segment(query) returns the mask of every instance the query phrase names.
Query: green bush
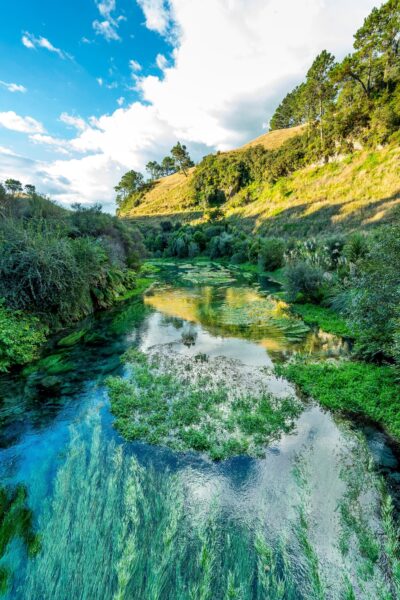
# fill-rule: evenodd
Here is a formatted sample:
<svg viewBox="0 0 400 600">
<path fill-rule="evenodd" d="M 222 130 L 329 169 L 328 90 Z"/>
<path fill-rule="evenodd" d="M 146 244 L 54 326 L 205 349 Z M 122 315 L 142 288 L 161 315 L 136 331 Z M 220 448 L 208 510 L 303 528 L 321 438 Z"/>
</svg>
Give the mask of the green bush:
<svg viewBox="0 0 400 600">
<path fill-rule="evenodd" d="M 369 253 L 359 266 L 351 281 L 353 292 L 349 297 L 349 304 L 348 308 L 349 320 L 356 333 L 357 340 L 356 349 L 360 356 L 370 360 L 381 360 L 385 358 L 395 358 L 396 352 L 396 338 L 399 334 L 400 294 L 400 226 L 394 226 L 383 229 L 376 237 L 371 246 Z"/>
<path fill-rule="evenodd" d="M 269 239 L 262 240 L 259 251 L 258 260 L 259 268 L 265 271 L 273 271 L 283 266 L 284 260 L 285 245 L 283 240 L 271 238 Z"/>
<path fill-rule="evenodd" d="M 323 299 L 323 271 L 319 268 L 304 262 L 300 262 L 289 266 L 286 273 L 286 279 L 285 288 L 290 301 L 296 301 L 309 302 L 318 304 Z"/>
<path fill-rule="evenodd" d="M 24 314 L 22 311 L 13 311 L 5 307 L 3 303 L 0 306 L 0 371 L 7 371 L 12 365 L 22 365 L 32 361 L 38 356 L 40 345 L 46 341 L 47 328 L 36 317 Z"/>
</svg>

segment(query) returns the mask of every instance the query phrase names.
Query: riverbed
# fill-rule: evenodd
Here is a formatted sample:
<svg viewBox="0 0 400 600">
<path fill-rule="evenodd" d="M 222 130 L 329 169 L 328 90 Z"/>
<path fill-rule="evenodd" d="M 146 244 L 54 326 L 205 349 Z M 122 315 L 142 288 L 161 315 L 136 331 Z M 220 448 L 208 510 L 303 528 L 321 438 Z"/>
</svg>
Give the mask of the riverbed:
<svg viewBox="0 0 400 600">
<path fill-rule="evenodd" d="M 135 299 L 80 323 L 78 336 L 53 339 L 42 359 L 18 374 L 1 378 L 0 474 L 4 490 L 23 485 L 36 544 L 34 553 L 17 531 L 7 545 L 0 565 L 7 570 L 7 598 L 41 600 L 128 600 L 233 599 L 395 598 L 399 590 L 395 574 L 397 562 L 388 549 L 392 514 L 382 475 L 396 482 L 400 466 L 383 435 L 373 428 L 362 429 L 304 399 L 294 421 L 265 442 L 257 457 L 245 453 L 216 461 L 207 453 L 143 441 L 126 441 L 115 428 L 106 383 L 108 376 L 129 377 L 129 368 L 120 359 L 132 346 L 144 354 L 164 357 L 163 368 L 173 373 L 190 369 L 214 372 L 245 390 L 255 388 L 259 378 L 271 395 L 298 397 L 290 384 L 274 374 L 274 366 L 302 355 L 333 361 L 347 358 L 347 341 L 309 327 L 288 312 L 273 283 L 212 264 L 163 265 L 144 301 Z"/>
</svg>

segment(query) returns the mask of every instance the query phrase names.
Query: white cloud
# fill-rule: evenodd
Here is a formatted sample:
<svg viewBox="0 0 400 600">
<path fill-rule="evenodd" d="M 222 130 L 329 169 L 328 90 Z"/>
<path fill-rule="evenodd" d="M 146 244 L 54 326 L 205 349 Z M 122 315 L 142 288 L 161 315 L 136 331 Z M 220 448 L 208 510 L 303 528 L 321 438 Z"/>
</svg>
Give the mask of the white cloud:
<svg viewBox="0 0 400 600">
<path fill-rule="evenodd" d="M 171 16 L 169 8 L 169 2 L 165 0 L 137 0 L 137 2 L 144 12 L 146 27 L 163 35 L 167 32 L 169 26 L 171 21 Z M 174 4 L 174 0 L 171 0 L 170 4 Z M 192 1 L 187 3 L 194 3 Z"/>
<path fill-rule="evenodd" d="M 29 133 L 44 133 L 44 127 L 40 122 L 33 118 L 28 116 L 24 117 L 17 114 L 13 111 L 8 111 L 4 112 L 0 112 L 0 125 L 7 129 L 18 132 Z"/>
<path fill-rule="evenodd" d="M 70 156 L 71 152 L 67 149 L 69 145 L 69 141 L 62 139 L 53 137 L 49 135 L 39 134 L 34 134 L 29 136 L 29 138 L 33 143 L 38 144 L 44 145 L 49 147 L 53 150 L 58 153 L 66 156 Z"/>
<path fill-rule="evenodd" d="M 164 55 L 162 54 L 158 54 L 156 58 L 156 63 L 158 67 L 160 70 L 164 70 L 168 65 L 168 61 Z"/>
<path fill-rule="evenodd" d="M 99 78 L 96 78 L 96 80 L 99 86 L 103 86 L 104 81 L 101 77 L 97 77 Z"/>
<path fill-rule="evenodd" d="M 140 63 L 133 59 L 132 58 L 129 62 L 129 66 L 132 71 L 137 72 L 142 70 L 142 65 L 141 67 Z"/>
<path fill-rule="evenodd" d="M 0 80 L 0 86 L 1 86 L 7 89 L 8 91 L 13 93 L 18 92 L 24 93 L 28 90 L 22 85 L 14 83 L 10 83 L 3 81 Z"/>
<path fill-rule="evenodd" d="M 117 41 L 121 39 L 118 33 L 119 23 L 127 19 L 123 15 L 114 18 L 112 14 L 116 9 L 116 4 L 115 0 L 96 0 L 96 4 L 100 14 L 104 20 L 95 20 L 92 24 L 94 30 L 97 35 L 102 35 L 108 42 L 113 40 Z"/>
<path fill-rule="evenodd" d="M 117 100 L 118 107 L 119 105 L 120 107 L 124 104 L 125 100 L 125 98 L 123 97 L 119 97 Z"/>
<path fill-rule="evenodd" d="M 120 40 L 120 37 L 117 32 L 115 26 L 112 22 L 107 20 L 103 21 L 95 20 L 93 23 L 93 27 L 97 35 L 102 35 L 107 41 L 116 40 Z"/>
<path fill-rule="evenodd" d="M 27 35 L 23 35 L 21 40 L 24 46 L 30 49 L 34 49 L 35 47 L 34 43 L 33 43 Z"/>
<path fill-rule="evenodd" d="M 187 144 L 192 155 L 197 158 L 212 150 L 237 147 L 259 134 L 283 95 L 302 79 L 316 54 L 325 47 L 339 57 L 351 50 L 354 33 L 373 6 L 375 0 L 294 0 L 173 0 L 166 2 L 153 0 L 137 0 L 144 12 L 147 27 L 169 38 L 171 29 L 178 32 L 169 67 L 159 59 L 163 72 L 159 77 L 142 75 L 132 72 L 136 86 L 141 93 L 142 100 L 98 118 L 93 117 L 77 128 L 77 134 L 65 147 L 72 152 L 86 154 L 40 166 L 44 184 L 34 181 L 38 188 L 48 192 L 52 186 L 57 186 L 56 198 L 66 202 L 79 199 L 93 202 L 113 199 L 113 187 L 128 168 L 143 169 L 148 160 L 162 158 L 178 139 Z M 101 9 L 105 14 L 115 4 L 102 2 L 108 6 Z M 103 80 L 98 78 L 99 85 L 103 85 Z"/>
<path fill-rule="evenodd" d="M 64 112 L 60 115 L 59 120 L 62 122 L 78 130 L 78 131 L 82 131 L 86 129 L 87 125 L 85 121 L 81 117 L 77 117 L 69 114 L 65 112 Z"/>
<path fill-rule="evenodd" d="M 37 37 L 29 32 L 25 32 L 25 33 L 22 37 L 22 42 L 24 46 L 30 49 L 44 48 L 50 52 L 57 54 L 60 58 L 65 59 L 72 59 L 71 55 L 54 46 L 47 38 L 41 36 Z"/>
</svg>

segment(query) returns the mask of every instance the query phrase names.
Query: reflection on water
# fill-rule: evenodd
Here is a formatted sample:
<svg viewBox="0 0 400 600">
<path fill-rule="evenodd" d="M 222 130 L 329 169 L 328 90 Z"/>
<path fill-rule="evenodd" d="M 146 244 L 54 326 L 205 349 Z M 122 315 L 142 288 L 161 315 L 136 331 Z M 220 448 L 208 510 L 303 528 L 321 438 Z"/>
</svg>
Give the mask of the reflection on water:
<svg viewBox="0 0 400 600">
<path fill-rule="evenodd" d="M 348 354 L 347 341 L 322 331 L 315 331 L 304 325 L 302 321 L 289 313 L 287 305 L 280 300 L 247 286 L 235 286 L 175 287 L 162 285 L 153 289 L 151 293 L 145 297 L 145 302 L 160 313 L 173 319 L 183 328 L 183 323 L 200 324 L 192 330 L 202 333 L 202 338 L 198 339 L 199 351 L 206 345 L 208 336 L 213 347 L 216 337 L 225 339 L 227 347 L 234 343 L 234 339 L 257 342 L 259 346 L 267 351 L 262 353 L 265 357 L 264 364 L 271 364 L 271 360 L 286 360 L 295 353 L 311 354 L 321 357 L 333 357 Z"/>
<path fill-rule="evenodd" d="M 7 543 L 0 567 L 8 567 L 14 574 L 6 597 L 13 600 L 208 599 L 212 600 L 239 599 L 395 598 L 397 593 L 390 575 L 394 565 L 385 550 L 385 527 L 380 517 L 380 488 L 366 443 L 346 423 L 313 406 L 306 406 L 296 423 L 296 429 L 269 447 L 263 460 L 239 457 L 216 464 L 198 453 L 176 453 L 164 448 L 138 443 L 125 443 L 113 429 L 104 380 L 108 374 L 123 373 L 118 357 L 133 344 L 145 351 L 160 347 L 189 357 L 202 354 L 240 360 L 246 369 L 264 368 L 301 350 L 319 355 L 341 352 L 340 341 L 318 333 L 282 326 L 283 308 L 245 282 L 239 285 L 224 281 L 221 272 L 213 283 L 178 282 L 175 288 L 165 283 L 142 303 L 133 301 L 81 324 L 85 332 L 73 347 L 59 347 L 56 339 L 47 352 L 52 359 L 38 362 L 22 374 L 0 379 L 1 429 L 0 473 L 3 485 L 24 484 L 33 528 L 40 536 L 40 553 L 30 558 L 18 537 Z M 386 470 L 399 471 L 396 459 L 376 432 L 370 432 L 376 457 L 386 461 Z M 271 318 L 265 327 L 256 320 L 261 311 L 270 311 Z M 255 311 L 242 309 L 253 302 Z"/>
</svg>

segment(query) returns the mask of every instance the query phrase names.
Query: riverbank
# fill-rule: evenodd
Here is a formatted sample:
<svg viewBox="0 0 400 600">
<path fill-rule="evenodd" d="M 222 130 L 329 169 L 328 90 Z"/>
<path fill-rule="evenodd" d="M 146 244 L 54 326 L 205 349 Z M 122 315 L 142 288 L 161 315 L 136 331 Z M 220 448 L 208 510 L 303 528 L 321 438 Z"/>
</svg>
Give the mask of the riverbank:
<svg viewBox="0 0 400 600">
<path fill-rule="evenodd" d="M 45 322 L 38 316 L 22 311 L 11 310 L 0 304 L 0 372 L 6 373 L 12 369 L 20 367 L 25 367 L 39 358 L 43 348 L 52 335 L 67 334 L 58 341 L 60 346 L 70 346 L 77 342 L 82 337 L 77 321 L 73 327 L 62 327 L 58 324 L 51 325 Z M 113 303 L 107 309 L 118 303 L 140 297 L 154 282 L 153 271 L 152 267 L 146 266 L 141 277 L 137 277 L 135 281 L 135 287 L 122 294 L 116 296 Z"/>
<path fill-rule="evenodd" d="M 335 363 L 331 362 L 317 363 L 295 362 L 277 367 L 277 372 L 282 376 L 295 383 L 304 395 L 312 398 L 322 406 L 334 412 L 338 412 L 354 418 L 365 417 L 372 422 L 376 423 L 398 442 L 400 438 L 400 399 L 398 379 L 393 367 L 376 365 L 363 362 L 342 361 Z"/>
</svg>

